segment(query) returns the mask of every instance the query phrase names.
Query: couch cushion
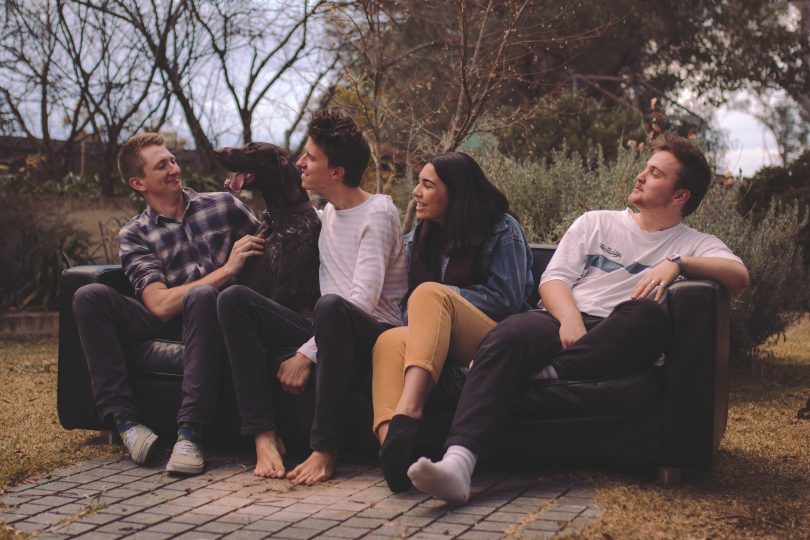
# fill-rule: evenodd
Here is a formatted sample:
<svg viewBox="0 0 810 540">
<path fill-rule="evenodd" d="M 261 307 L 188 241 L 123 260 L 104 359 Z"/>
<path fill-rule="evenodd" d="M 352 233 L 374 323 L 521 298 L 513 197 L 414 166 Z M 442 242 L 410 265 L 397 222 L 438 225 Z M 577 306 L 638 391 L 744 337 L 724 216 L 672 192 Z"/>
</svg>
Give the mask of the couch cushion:
<svg viewBox="0 0 810 540">
<path fill-rule="evenodd" d="M 661 368 L 654 366 L 643 371 L 623 376 L 583 381 L 537 380 L 530 380 L 512 405 L 512 418 L 531 422 L 540 420 L 569 418 L 610 416 L 647 413 L 659 411 L 662 401 L 662 379 Z"/>
</svg>

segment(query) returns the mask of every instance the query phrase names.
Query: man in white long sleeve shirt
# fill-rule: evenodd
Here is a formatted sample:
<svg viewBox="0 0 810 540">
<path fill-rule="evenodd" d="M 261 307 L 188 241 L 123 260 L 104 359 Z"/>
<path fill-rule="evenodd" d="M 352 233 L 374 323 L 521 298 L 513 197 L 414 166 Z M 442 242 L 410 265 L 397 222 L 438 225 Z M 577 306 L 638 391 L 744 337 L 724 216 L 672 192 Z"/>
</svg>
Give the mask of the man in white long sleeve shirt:
<svg viewBox="0 0 810 540">
<path fill-rule="evenodd" d="M 370 354 L 377 337 L 385 329 L 400 324 L 399 303 L 407 288 L 406 260 L 401 239 L 399 214 L 390 197 L 371 194 L 358 187 L 370 156 L 367 142 L 351 118 L 333 111 L 317 111 L 308 125 L 308 136 L 303 155 L 298 161 L 303 187 L 324 197 L 328 202 L 321 214 L 322 226 L 319 239 L 321 296 L 311 316 L 294 312 L 241 286 L 234 286 L 223 292 L 218 303 L 218 313 L 230 359 L 244 434 L 254 435 L 257 455 L 256 475 L 274 478 L 288 477 L 293 483 L 313 484 L 332 477 L 345 428 L 347 395 L 352 384 L 370 371 Z M 287 474 L 283 465 L 284 445 L 276 430 L 272 407 L 270 379 L 276 375 L 284 390 L 293 393 L 302 392 L 315 367 L 316 409 L 310 437 L 311 456 Z M 276 346 L 298 346 L 298 352 L 279 366 L 276 374 L 266 359 L 266 351 Z"/>
<path fill-rule="evenodd" d="M 627 200 L 640 211 L 589 211 L 576 220 L 564 235 L 540 281 L 541 309 L 511 316 L 494 328 L 480 344 L 456 410 L 443 461 L 433 463 L 422 457 L 407 472 L 415 487 L 454 504 L 468 501 L 471 475 L 479 455 L 490 450 L 497 427 L 506 419 L 508 407 L 529 375 L 540 372 L 548 378 L 591 379 L 630 372 L 649 366 L 667 349 L 671 338 L 671 321 L 662 301 L 667 287 L 680 277 L 715 280 L 735 294 L 747 287 L 749 278 L 745 265 L 717 238 L 684 226 L 682 219 L 696 209 L 708 189 L 713 174 L 703 154 L 692 141 L 672 135 L 663 135 L 653 142 L 653 152 Z"/>
</svg>

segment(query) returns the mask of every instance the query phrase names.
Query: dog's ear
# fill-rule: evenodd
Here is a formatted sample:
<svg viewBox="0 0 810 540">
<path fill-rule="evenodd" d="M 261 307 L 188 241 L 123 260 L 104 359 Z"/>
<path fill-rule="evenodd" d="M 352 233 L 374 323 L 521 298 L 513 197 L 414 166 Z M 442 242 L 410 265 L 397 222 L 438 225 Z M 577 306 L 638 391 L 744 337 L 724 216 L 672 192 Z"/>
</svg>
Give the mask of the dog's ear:
<svg viewBox="0 0 810 540">
<path fill-rule="evenodd" d="M 279 155 L 278 160 L 279 170 L 281 181 L 280 181 L 282 189 L 286 197 L 290 200 L 295 200 L 300 197 L 301 193 L 300 178 L 300 174 L 298 170 L 286 157 Z"/>
</svg>

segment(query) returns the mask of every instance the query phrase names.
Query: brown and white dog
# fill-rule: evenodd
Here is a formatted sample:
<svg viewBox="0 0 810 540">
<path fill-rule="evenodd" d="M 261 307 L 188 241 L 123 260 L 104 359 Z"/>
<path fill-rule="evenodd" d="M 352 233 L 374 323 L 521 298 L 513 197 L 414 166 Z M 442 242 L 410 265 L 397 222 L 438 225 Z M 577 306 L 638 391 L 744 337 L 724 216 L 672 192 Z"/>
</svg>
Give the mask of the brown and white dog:
<svg viewBox="0 0 810 540">
<path fill-rule="evenodd" d="M 241 147 L 216 149 L 215 153 L 222 166 L 236 175 L 224 184 L 235 194 L 245 188 L 261 194 L 266 204 L 263 223 L 256 234 L 266 240 L 263 256 L 249 258 L 240 277 L 243 284 L 284 306 L 299 312 L 311 312 L 320 294 L 318 274 L 319 265 L 318 242 L 321 223 L 307 193 L 301 186 L 300 173 L 287 151 L 273 144 L 254 142 Z"/>
</svg>

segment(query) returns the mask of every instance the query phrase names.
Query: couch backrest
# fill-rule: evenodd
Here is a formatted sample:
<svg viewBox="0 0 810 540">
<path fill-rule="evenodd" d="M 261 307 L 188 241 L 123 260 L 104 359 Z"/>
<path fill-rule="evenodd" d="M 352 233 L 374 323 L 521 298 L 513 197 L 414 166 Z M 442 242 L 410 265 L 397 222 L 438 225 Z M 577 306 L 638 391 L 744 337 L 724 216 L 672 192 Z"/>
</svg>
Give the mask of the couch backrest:
<svg viewBox="0 0 810 540">
<path fill-rule="evenodd" d="M 532 251 L 533 259 L 532 271 L 534 282 L 534 287 L 529 298 L 529 305 L 533 308 L 536 306 L 539 299 L 538 285 L 542 274 L 556 249 L 556 245 L 544 244 L 536 244 L 532 243 L 530 246 Z"/>
</svg>

